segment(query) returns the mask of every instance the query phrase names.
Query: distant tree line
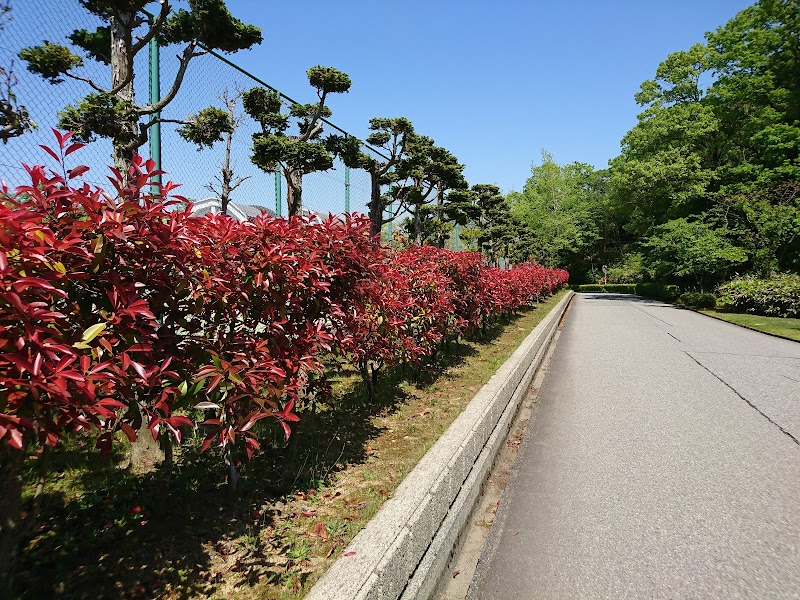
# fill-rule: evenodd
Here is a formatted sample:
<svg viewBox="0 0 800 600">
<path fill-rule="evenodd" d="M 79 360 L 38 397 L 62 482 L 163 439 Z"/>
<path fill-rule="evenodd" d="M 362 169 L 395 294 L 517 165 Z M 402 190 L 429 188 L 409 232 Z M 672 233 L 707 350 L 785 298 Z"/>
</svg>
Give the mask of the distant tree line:
<svg viewBox="0 0 800 600">
<path fill-rule="evenodd" d="M 635 101 L 643 108 L 636 125 L 622 140 L 622 153 L 611 161 L 608 169 L 598 171 L 578 163 L 559 167 L 546 152 L 522 191 L 508 196 L 513 214 L 536 232 L 528 247 L 532 255 L 544 264 L 563 266 L 577 279 L 592 281 L 602 278 L 601 265 L 609 265 L 609 276 L 621 283 L 653 280 L 707 289 L 736 274 L 748 273 L 762 277 L 800 270 L 800 3 L 796 0 L 761 0 L 687 50 L 672 53 L 657 68 L 654 78 L 643 83 Z"/>
</svg>

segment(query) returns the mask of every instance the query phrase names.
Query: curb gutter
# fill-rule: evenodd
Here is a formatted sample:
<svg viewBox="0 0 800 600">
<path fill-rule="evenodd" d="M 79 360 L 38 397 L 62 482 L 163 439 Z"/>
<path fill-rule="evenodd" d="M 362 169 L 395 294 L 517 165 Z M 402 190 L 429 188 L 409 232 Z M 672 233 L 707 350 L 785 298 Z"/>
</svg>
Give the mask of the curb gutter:
<svg viewBox="0 0 800 600">
<path fill-rule="evenodd" d="M 574 292 L 570 291 L 527 337 L 512 355 L 479 391 L 464 410 L 425 455 L 364 529 L 355 536 L 342 555 L 310 590 L 306 600 L 427 600 L 434 592 L 468 519 L 496 456 L 506 437 L 520 402 L 524 398 Z"/>
</svg>

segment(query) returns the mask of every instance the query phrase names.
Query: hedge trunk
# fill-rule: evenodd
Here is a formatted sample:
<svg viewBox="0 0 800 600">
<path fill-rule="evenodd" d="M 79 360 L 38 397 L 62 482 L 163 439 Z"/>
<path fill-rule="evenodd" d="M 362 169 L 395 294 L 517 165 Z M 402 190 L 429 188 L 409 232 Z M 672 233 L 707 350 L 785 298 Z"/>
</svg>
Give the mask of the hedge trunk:
<svg viewBox="0 0 800 600">
<path fill-rule="evenodd" d="M 22 466 L 24 459 L 24 452 L 10 448 L 5 442 L 0 441 L 0 599 L 10 599 L 14 571 L 20 539 L 23 531 L 23 525 L 21 516 L 22 476 Z"/>
</svg>

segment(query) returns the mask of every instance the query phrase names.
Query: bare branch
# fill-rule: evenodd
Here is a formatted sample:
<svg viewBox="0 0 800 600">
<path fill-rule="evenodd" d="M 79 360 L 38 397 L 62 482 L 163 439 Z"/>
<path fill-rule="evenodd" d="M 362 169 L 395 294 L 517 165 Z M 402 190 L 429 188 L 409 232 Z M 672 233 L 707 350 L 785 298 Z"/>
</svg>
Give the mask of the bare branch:
<svg viewBox="0 0 800 600">
<path fill-rule="evenodd" d="M 83 82 L 87 84 L 91 87 L 96 91 L 102 93 L 111 93 L 111 92 L 102 87 L 98 85 L 92 80 L 88 78 L 80 76 L 68 72 L 63 75 L 71 79 Z"/>
<path fill-rule="evenodd" d="M 134 55 L 144 48 L 150 41 L 161 29 L 171 9 L 168 0 L 159 0 L 161 7 L 159 13 L 150 26 L 147 33 L 142 38 L 137 38 L 137 42 L 132 45 L 132 50 L 131 54 Z"/>
<path fill-rule="evenodd" d="M 310 122 L 305 135 L 298 136 L 299 141 L 307 141 L 322 130 L 323 125 L 319 120 L 322 115 L 325 99 L 328 92 L 318 90 L 318 95 L 320 99 L 314 116 Z"/>
<path fill-rule="evenodd" d="M 92 79 L 67 72 L 63 74 L 69 78 L 86 83 L 96 91 L 100 93 L 111 95 L 115 95 L 127 86 L 133 80 L 133 70 L 128 68 L 129 75 L 125 78 L 115 87 L 109 90 L 102 87 L 95 83 Z"/>
<path fill-rule="evenodd" d="M 235 183 L 231 185 L 230 190 L 230 192 L 232 192 L 243 183 L 247 180 L 251 178 L 253 176 L 246 176 L 238 179 Z"/>
<path fill-rule="evenodd" d="M 141 115 L 150 114 L 159 112 L 174 99 L 181 85 L 191 58 L 205 54 L 205 52 L 194 52 L 198 42 L 192 41 L 184 50 L 182 54 L 177 56 L 180 62 L 179 68 L 172 86 L 165 96 L 161 98 L 158 102 L 145 106 L 137 108 L 136 112 Z"/>
</svg>

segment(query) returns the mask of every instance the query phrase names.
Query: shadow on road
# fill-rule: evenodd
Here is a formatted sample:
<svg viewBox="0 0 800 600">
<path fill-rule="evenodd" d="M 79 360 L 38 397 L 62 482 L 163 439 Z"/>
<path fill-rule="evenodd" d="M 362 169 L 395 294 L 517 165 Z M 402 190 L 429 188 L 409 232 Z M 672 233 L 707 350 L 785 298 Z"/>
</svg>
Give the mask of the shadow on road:
<svg viewBox="0 0 800 600">
<path fill-rule="evenodd" d="M 649 305 L 658 306 L 667 306 L 672 307 L 672 305 L 656 299 L 640 296 L 628 294 L 612 293 L 580 293 L 581 299 L 589 300 L 618 301 L 632 302 Z"/>
</svg>

